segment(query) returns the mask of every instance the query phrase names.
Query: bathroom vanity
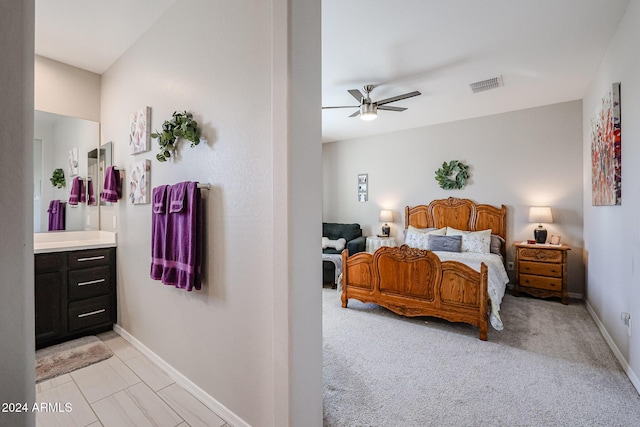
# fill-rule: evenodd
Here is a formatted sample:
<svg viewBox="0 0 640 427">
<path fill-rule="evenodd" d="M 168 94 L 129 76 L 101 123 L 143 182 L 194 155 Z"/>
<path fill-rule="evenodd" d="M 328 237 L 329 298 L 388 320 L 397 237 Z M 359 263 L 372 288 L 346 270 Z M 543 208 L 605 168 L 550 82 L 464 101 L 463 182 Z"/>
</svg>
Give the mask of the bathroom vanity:
<svg viewBox="0 0 640 427">
<path fill-rule="evenodd" d="M 117 319 L 116 274 L 116 234 L 102 231 L 84 231 L 86 232 L 40 233 L 34 235 L 35 281 L 35 330 L 36 348 L 40 348 L 82 336 L 111 330 Z"/>
</svg>

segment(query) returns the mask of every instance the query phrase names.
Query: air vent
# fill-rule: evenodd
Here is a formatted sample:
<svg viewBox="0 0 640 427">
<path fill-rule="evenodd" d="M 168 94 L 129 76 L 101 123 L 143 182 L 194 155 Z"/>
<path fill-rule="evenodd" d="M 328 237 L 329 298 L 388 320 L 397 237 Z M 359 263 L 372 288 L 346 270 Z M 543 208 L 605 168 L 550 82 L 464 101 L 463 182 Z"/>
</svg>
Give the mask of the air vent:
<svg viewBox="0 0 640 427">
<path fill-rule="evenodd" d="M 500 87 L 504 85 L 502 76 L 489 79 L 469 84 L 470 89 L 474 93 L 476 93 Z"/>
</svg>

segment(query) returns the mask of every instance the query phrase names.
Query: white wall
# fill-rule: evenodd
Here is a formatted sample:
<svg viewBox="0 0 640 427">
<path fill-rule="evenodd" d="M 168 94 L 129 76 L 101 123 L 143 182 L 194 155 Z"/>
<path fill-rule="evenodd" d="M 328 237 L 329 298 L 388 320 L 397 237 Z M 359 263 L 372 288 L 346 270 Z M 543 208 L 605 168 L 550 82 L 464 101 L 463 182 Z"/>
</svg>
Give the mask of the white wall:
<svg viewBox="0 0 640 427">
<path fill-rule="evenodd" d="M 535 225 L 527 222 L 529 206 L 551 206 L 555 223 L 546 225 L 549 234 L 559 234 L 572 249 L 569 254 L 569 292 L 575 296 L 582 294 L 584 277 L 582 223 L 581 101 L 564 103 L 352 140 L 323 144 L 323 220 L 330 222 L 356 222 L 361 224 L 365 235 L 379 234 L 382 225 L 378 220 L 379 209 L 392 209 L 395 215 L 390 234 L 401 237 L 404 226 L 404 207 L 428 203 L 432 200 L 450 197 L 468 198 L 478 203 L 507 206 L 507 259 L 513 260 L 514 252 L 510 245 L 514 242 L 533 238 Z M 440 188 L 434 178 L 443 161 L 459 160 L 470 167 L 471 178 L 464 189 L 447 191 Z M 361 204 L 357 199 L 357 174 L 368 173 L 369 185 L 369 201 Z M 381 115 L 378 120 L 392 119 Z"/>
<path fill-rule="evenodd" d="M 605 333 L 628 365 L 622 362 L 638 389 L 640 385 L 635 374 L 640 372 L 640 342 L 638 330 L 640 323 L 640 223 L 640 193 L 636 190 L 640 179 L 640 170 L 637 166 L 640 162 L 640 73 L 640 58 L 637 54 L 637 41 L 640 37 L 640 0 L 632 0 L 585 96 L 583 118 L 584 216 L 585 261 L 587 266 L 586 293 L 588 301 L 600 322 L 606 329 Z M 621 82 L 622 146 L 622 206 L 591 206 L 591 159 L 590 136 L 591 120 L 602 98 L 614 82 Z M 620 319 L 621 312 L 631 313 L 633 329 L 631 338 Z"/>
<path fill-rule="evenodd" d="M 151 187 L 188 180 L 211 183 L 211 190 L 204 193 L 206 258 L 203 289 L 189 293 L 149 279 L 151 205 L 130 205 L 126 199 L 101 211 L 103 229 L 110 229 L 116 216 L 118 237 L 118 324 L 124 329 L 246 423 L 257 426 L 284 425 L 322 425 L 320 261 L 316 243 L 320 234 L 320 107 L 306 105 L 292 113 L 289 104 L 296 99 L 320 99 L 319 6 L 301 1 L 275 0 L 271 2 L 243 1 L 180 0 L 102 76 L 101 121 L 104 139 L 114 141 L 114 162 L 128 173 L 134 160 L 151 159 Z M 145 106 L 152 107 L 152 129 L 159 129 L 175 110 L 191 110 L 209 142 L 190 148 L 183 142 L 178 160 L 161 164 L 155 160 L 157 142 L 149 153 L 129 155 L 128 132 L 130 114 Z"/>
<path fill-rule="evenodd" d="M 98 122 L 100 118 L 100 75 L 41 56 L 35 56 L 35 109 L 39 110 Z"/>
<path fill-rule="evenodd" d="M 33 162 L 32 158 L 33 136 L 33 54 L 34 32 L 34 2 L 22 0 L 3 0 L 0 4 L 0 50 L 2 57 L 0 64 L 0 126 L 2 132 L 0 139 L 0 183 L 0 216 L 2 220 L 2 237 L 0 241 L 0 272 L 0 338 L 1 342 L 0 373 L 0 403 L 22 402 L 32 406 L 35 401 L 35 371 L 33 241 Z M 35 425 L 35 413 L 0 412 L 0 425 L 21 427 Z"/>
</svg>

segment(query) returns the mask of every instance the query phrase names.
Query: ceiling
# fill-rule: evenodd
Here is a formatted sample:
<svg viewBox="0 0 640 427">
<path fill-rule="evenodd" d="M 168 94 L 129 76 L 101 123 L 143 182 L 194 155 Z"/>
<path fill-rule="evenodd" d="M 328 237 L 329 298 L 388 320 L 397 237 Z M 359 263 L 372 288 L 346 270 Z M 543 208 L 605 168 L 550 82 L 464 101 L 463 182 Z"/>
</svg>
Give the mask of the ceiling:
<svg viewBox="0 0 640 427">
<path fill-rule="evenodd" d="M 106 1 L 92 0 L 35 0 L 35 53 L 80 68 L 99 74 L 103 73 L 143 34 L 147 31 L 150 27 L 176 0 L 110 0 Z"/>
<path fill-rule="evenodd" d="M 376 86 L 370 98 L 374 101 L 417 90 L 423 94 L 389 105 L 409 108 L 403 112 L 381 111 L 375 121 L 369 122 L 347 117 L 357 109 L 322 110 L 323 142 L 341 140 L 574 100 L 582 98 L 630 0 L 397 0 L 322 0 L 322 106 L 357 105 L 347 89 L 360 89 L 368 83 Z M 177 0 L 111 0 L 107 3 L 96 0 L 36 0 L 36 53 L 101 75 Z M 470 83 L 503 75 L 504 87 L 473 95 L 467 87 Z"/>
</svg>

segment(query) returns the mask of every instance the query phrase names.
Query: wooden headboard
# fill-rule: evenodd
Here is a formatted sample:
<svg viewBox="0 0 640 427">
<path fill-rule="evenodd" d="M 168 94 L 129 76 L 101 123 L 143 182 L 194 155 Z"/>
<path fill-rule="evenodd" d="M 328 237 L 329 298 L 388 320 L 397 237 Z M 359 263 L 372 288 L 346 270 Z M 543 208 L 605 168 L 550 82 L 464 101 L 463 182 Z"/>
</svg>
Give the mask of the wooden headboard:
<svg viewBox="0 0 640 427">
<path fill-rule="evenodd" d="M 477 204 L 470 200 L 451 197 L 447 199 L 434 200 L 428 205 L 420 205 L 412 207 L 405 207 L 405 230 L 410 225 L 417 228 L 427 228 L 431 227 L 440 228 L 447 226 L 462 230 L 473 231 L 491 229 L 493 234 L 500 235 L 506 242 L 506 208 L 503 204 L 500 208 L 483 204 Z"/>
</svg>

